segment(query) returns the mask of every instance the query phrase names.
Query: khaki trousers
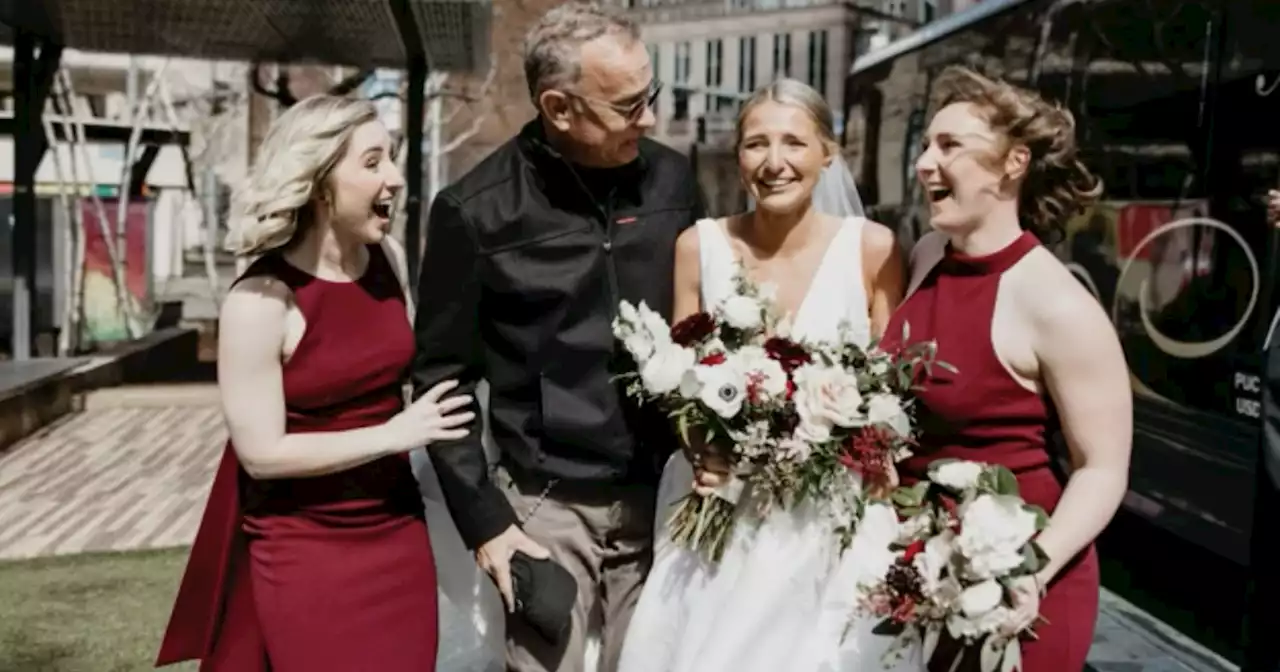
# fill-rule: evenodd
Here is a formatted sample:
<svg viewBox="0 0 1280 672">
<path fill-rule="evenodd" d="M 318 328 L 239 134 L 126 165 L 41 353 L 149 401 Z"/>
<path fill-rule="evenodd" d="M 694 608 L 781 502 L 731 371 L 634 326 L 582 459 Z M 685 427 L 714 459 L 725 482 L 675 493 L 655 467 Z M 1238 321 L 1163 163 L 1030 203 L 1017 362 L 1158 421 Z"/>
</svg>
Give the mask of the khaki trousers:
<svg viewBox="0 0 1280 672">
<path fill-rule="evenodd" d="M 571 573 L 579 586 L 572 618 L 572 631 L 554 648 L 517 615 L 507 617 L 507 669 L 513 672 L 584 672 L 588 636 L 597 631 L 600 639 L 600 658 L 595 668 L 599 672 L 615 672 L 629 621 L 652 563 L 656 485 L 581 486 L 515 482 L 504 472 L 499 479 L 527 535 L 550 551 L 551 557 Z"/>
</svg>

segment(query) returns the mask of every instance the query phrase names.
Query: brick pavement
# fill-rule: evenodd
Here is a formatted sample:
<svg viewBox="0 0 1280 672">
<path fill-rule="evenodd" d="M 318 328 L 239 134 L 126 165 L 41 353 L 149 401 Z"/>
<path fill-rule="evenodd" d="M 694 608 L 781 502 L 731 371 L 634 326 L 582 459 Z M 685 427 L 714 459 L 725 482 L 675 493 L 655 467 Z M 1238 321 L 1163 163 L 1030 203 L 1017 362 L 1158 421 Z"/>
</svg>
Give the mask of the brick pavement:
<svg viewBox="0 0 1280 672">
<path fill-rule="evenodd" d="M 194 536 L 226 435 L 213 386 L 153 386 L 99 391 L 87 397 L 84 411 L 66 418 L 0 453 L 0 560 L 95 551 L 169 547 L 189 544 Z M 1087 672 L 1227 672 L 1237 668 L 1113 594 L 1103 590 L 1102 609 Z"/>
<path fill-rule="evenodd" d="M 208 386 L 156 387 L 139 390 L 108 390 L 87 396 L 84 411 L 64 418 L 0 454 L 0 560 L 84 552 L 167 547 L 191 543 L 226 434 L 216 402 Z"/>
</svg>

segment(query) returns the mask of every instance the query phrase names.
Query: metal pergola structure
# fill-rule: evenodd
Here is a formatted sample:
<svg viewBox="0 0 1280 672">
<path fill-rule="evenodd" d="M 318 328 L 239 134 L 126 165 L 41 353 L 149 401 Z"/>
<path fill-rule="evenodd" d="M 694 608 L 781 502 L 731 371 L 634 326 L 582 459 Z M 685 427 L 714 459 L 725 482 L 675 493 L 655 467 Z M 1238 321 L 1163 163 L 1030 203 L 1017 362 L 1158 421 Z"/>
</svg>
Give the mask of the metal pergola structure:
<svg viewBox="0 0 1280 672">
<path fill-rule="evenodd" d="M 13 358 L 29 358 L 35 314 L 36 228 L 35 174 L 48 148 L 41 120 L 63 49 L 209 59 L 284 63 L 309 62 L 369 68 L 378 67 L 400 68 L 408 71 L 406 193 L 406 245 L 410 269 L 417 268 L 421 241 L 425 80 L 430 69 L 473 73 L 488 66 L 492 0 L 0 0 L 0 44 L 14 46 L 14 115 L 0 125 L 0 133 L 14 136 L 13 307 Z M 182 141 L 186 138 L 149 137 L 153 143 Z"/>
</svg>

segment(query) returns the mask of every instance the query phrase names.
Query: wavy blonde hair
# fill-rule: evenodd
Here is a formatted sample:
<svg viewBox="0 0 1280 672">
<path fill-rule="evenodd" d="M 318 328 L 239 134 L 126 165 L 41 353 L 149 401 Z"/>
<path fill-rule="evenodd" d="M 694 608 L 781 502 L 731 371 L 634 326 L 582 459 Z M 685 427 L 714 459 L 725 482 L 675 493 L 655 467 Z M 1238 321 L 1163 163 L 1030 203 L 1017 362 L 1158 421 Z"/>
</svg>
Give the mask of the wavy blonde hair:
<svg viewBox="0 0 1280 672">
<path fill-rule="evenodd" d="M 998 80 L 987 78 L 970 69 L 951 65 L 941 73 L 934 87 L 934 112 L 954 103 L 969 103 L 976 106 L 992 129 L 1005 138 L 1005 150 L 1014 145 L 1023 145 L 1030 151 L 1030 159 L 1019 197 L 1019 216 L 1024 226 L 1046 243 L 1056 242 L 1064 237 L 1066 220 L 1086 209 L 1102 195 L 1103 184 L 1077 157 L 1078 152 L 1073 114 L 1059 105 L 1045 100 L 1037 94 Z"/>
<path fill-rule="evenodd" d="M 316 95 L 298 102 L 274 121 L 262 143 L 256 160 L 247 180 L 233 195 L 229 231 L 225 245 L 228 250 L 239 256 L 255 256 L 288 245 L 298 233 L 303 219 L 316 197 L 326 190 L 325 181 L 347 150 L 351 136 L 359 126 L 378 119 L 376 108 L 366 100 L 327 95 Z"/>
</svg>

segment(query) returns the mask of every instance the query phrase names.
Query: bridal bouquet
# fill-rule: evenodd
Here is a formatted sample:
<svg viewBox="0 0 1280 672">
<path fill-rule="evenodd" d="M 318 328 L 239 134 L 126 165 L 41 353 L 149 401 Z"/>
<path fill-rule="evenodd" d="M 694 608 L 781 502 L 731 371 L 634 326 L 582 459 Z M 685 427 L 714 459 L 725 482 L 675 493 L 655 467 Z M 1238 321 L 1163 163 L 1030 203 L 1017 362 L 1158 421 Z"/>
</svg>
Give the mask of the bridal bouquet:
<svg viewBox="0 0 1280 672">
<path fill-rule="evenodd" d="M 1048 559 L 1033 538 L 1048 524 L 1045 511 L 1022 501 L 1014 474 L 1005 467 L 960 460 L 939 460 L 930 465 L 928 480 L 894 490 L 892 500 L 901 520 L 883 575 L 865 585 L 860 601 L 863 611 L 881 619 L 876 628 L 877 634 L 899 637 L 899 645 L 890 649 L 889 656 L 900 654 L 913 642 L 922 644 L 925 660 L 931 659 L 943 630 L 967 645 L 981 644 L 980 661 L 983 672 L 1021 670 L 1021 652 L 1017 638 L 1000 632 L 1013 616 L 1008 587 L 1014 578 L 1033 575 L 1042 569 Z"/>
<path fill-rule="evenodd" d="M 708 312 L 699 312 L 670 327 L 642 302 L 638 307 L 622 301 L 612 330 L 636 363 L 636 370 L 625 375 L 628 394 L 664 409 L 673 419 L 686 444 L 719 448 L 730 466 L 732 479 L 712 495 L 689 494 L 678 506 L 671 520 L 672 539 L 718 562 L 732 533 L 739 500 L 747 486 L 760 495 L 751 498 L 757 507 L 745 513 L 761 516 L 774 504 L 789 506 L 811 496 L 832 502 L 842 513 L 841 532 L 848 540 L 862 503 L 856 482 L 848 476 L 853 469 L 869 481 L 883 480 L 888 466 L 908 453 L 912 426 L 907 398 L 917 363 L 934 364 L 935 346 L 926 342 L 896 355 L 858 346 L 846 328 L 835 342 L 809 343 L 788 339 L 788 327 L 778 316 L 771 288 L 754 286 L 739 272 L 735 278 L 735 291 Z"/>
</svg>

